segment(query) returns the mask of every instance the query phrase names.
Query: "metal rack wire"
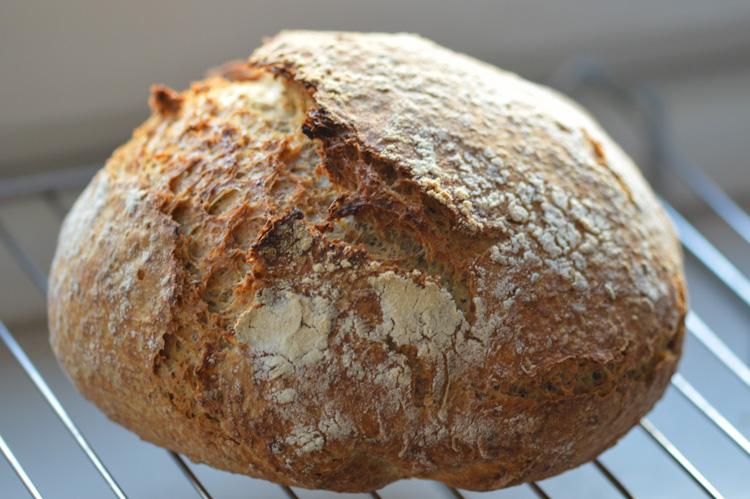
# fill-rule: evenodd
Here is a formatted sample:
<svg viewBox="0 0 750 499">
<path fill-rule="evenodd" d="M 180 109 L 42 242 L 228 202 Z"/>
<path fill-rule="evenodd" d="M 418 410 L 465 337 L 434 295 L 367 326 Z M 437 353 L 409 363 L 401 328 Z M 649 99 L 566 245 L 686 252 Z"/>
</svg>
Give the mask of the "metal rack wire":
<svg viewBox="0 0 750 499">
<path fill-rule="evenodd" d="M 702 172 L 675 151 L 659 132 L 664 128 L 664 120 L 650 97 L 623 89 L 596 67 L 578 71 L 572 87 L 593 83 L 609 91 L 619 100 L 646 107 L 649 112 L 650 136 L 655 160 L 668 167 L 681 178 L 731 227 L 750 245 L 750 218 Z M 43 377 L 8 329 L 0 321 L 0 339 L 42 395 L 115 497 L 125 498 L 126 494 Z M 750 280 L 684 217 L 665 202 L 667 210 L 678 229 L 684 248 L 724 284 L 730 292 L 750 308 Z M 34 197 L 48 208 L 61 220 L 66 209 L 57 194 L 63 189 L 85 185 L 97 167 L 85 167 L 73 170 L 29 176 L 0 182 L 0 202 L 9 203 L 23 196 Z M 672 378 L 673 388 L 748 458 L 750 458 L 750 440 L 679 372 Z M 690 312 L 687 321 L 688 332 L 702 345 L 746 388 L 750 390 L 750 369 L 695 312 Z M 719 490 L 649 418 L 644 418 L 639 427 L 695 484 L 695 490 L 715 498 L 725 497 Z M 28 254 L 16 235 L 0 222 L 0 242 L 16 263 L 45 296 L 47 291 L 47 278 Z M 608 495 L 633 499 L 632 486 L 621 479 L 617 469 L 598 459 L 593 462 L 593 467 L 608 484 Z M 30 495 L 35 498 L 42 496 L 11 447 L 0 434 L 0 450 Z M 208 487 L 197 477 L 193 467 L 177 454 L 169 452 L 171 459 L 199 497 L 211 498 Z M 540 498 L 556 497 L 562 491 L 546 482 L 526 484 L 525 490 Z M 462 498 L 471 493 L 442 485 L 423 494 Z M 292 499 L 305 496 L 306 491 L 281 486 L 282 493 Z M 385 488 L 368 496 L 386 499 L 394 496 Z M 421 491 L 411 496 L 421 497 Z"/>
</svg>

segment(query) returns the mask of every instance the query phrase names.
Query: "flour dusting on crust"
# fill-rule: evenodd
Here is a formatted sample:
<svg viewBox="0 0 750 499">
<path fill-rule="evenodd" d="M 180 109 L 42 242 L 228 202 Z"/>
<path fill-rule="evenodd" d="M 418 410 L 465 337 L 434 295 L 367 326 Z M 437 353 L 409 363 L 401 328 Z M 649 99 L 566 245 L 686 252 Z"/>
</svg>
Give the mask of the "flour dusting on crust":
<svg viewBox="0 0 750 499">
<path fill-rule="evenodd" d="M 241 316 L 235 326 L 238 337 L 249 347 L 262 353 L 280 355 L 290 362 L 305 361 L 304 357 L 310 354 L 314 355 L 325 350 L 335 312 L 329 299 L 320 296 L 311 298 L 288 291 L 272 292 L 260 292 L 255 299 L 256 306 Z"/>
</svg>

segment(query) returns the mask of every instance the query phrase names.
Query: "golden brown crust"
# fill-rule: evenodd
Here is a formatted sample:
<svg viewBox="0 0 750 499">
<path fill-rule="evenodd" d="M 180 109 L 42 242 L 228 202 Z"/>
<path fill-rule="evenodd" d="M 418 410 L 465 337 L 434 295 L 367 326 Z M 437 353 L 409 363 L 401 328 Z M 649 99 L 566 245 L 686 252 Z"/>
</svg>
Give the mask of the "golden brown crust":
<svg viewBox="0 0 750 499">
<path fill-rule="evenodd" d="M 585 462 L 615 443 L 661 397 L 680 355 L 686 304 L 679 248 L 667 220 L 636 168 L 585 113 L 550 91 L 411 35 L 284 32 L 259 49 L 247 64 L 227 65 L 183 93 L 155 86 L 152 103 L 155 113 L 114 156 L 79 199 L 64 225 L 52 271 L 49 306 L 53 349 L 81 391 L 108 415 L 146 439 L 220 468 L 297 486 L 345 491 L 371 490 L 403 477 L 425 477 L 473 490 L 486 490 L 542 478 Z"/>
</svg>

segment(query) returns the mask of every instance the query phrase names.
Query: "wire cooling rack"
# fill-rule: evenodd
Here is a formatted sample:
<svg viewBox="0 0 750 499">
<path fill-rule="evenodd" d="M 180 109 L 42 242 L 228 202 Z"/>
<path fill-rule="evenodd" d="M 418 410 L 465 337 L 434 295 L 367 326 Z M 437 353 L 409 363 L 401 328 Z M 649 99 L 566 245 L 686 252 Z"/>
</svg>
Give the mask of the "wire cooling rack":
<svg viewBox="0 0 750 499">
<path fill-rule="evenodd" d="M 340 494 L 283 487 L 189 463 L 181 456 L 138 441 L 136 437 L 109 421 L 75 392 L 56 364 L 47 345 L 45 327 L 15 335 L 0 321 L 0 375 L 0 449 L 8 464 L 0 463 L 0 497 L 19 497 L 105 497 L 108 492 L 117 497 L 277 497 L 281 498 L 370 497 L 387 499 L 432 497 L 455 498 L 706 497 L 750 497 L 750 404 L 750 369 L 739 352 L 750 347 L 750 281 L 737 265 L 750 267 L 750 217 L 697 167 L 679 155 L 666 138 L 664 118 L 651 94 L 623 89 L 596 66 L 586 66 L 566 75 L 562 86 L 570 90 L 594 84 L 621 104 L 646 109 L 646 130 L 654 162 L 665 171 L 688 184 L 713 211 L 713 218 L 700 220 L 709 233 L 723 223 L 745 247 L 732 252 L 741 257 L 733 263 L 686 218 L 665 202 L 665 206 L 678 230 L 686 255 L 686 266 L 693 307 L 687 318 L 688 335 L 683 361 L 662 402 L 617 445 L 592 462 L 557 477 L 486 494 L 464 491 L 429 481 L 401 481 L 371 494 Z M 23 220 L 5 224 L 4 212 L 23 212 L 32 204 L 53 219 L 56 229 L 78 193 L 98 169 L 99 165 L 0 181 L 0 246 L 8 257 L 40 291 L 39 301 L 46 295 L 50 250 L 41 253 L 24 241 Z M 2 282 L 0 286 L 10 289 L 22 283 Z M 42 395 L 30 402 L 32 386 Z"/>
</svg>

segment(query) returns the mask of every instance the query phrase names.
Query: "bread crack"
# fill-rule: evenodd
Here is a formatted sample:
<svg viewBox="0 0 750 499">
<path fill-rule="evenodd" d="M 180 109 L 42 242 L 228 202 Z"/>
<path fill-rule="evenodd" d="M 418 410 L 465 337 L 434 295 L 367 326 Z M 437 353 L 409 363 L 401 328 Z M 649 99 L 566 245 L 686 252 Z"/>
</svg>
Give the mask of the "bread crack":
<svg viewBox="0 0 750 499">
<path fill-rule="evenodd" d="M 457 305 L 470 319 L 473 315 L 473 296 L 470 264 L 499 240 L 496 235 L 469 234 L 460 228 L 458 220 L 452 212 L 427 194 L 405 173 L 399 172 L 392 166 L 361 151 L 360 147 L 344 129 L 333 135 L 328 124 L 325 137 L 314 136 L 323 140 L 321 165 L 332 182 L 340 187 L 340 193 L 328 209 L 327 223 L 321 228 L 330 239 L 364 246 L 372 257 L 379 261 L 395 265 L 404 272 L 418 271 L 432 277 L 452 295 Z"/>
</svg>

